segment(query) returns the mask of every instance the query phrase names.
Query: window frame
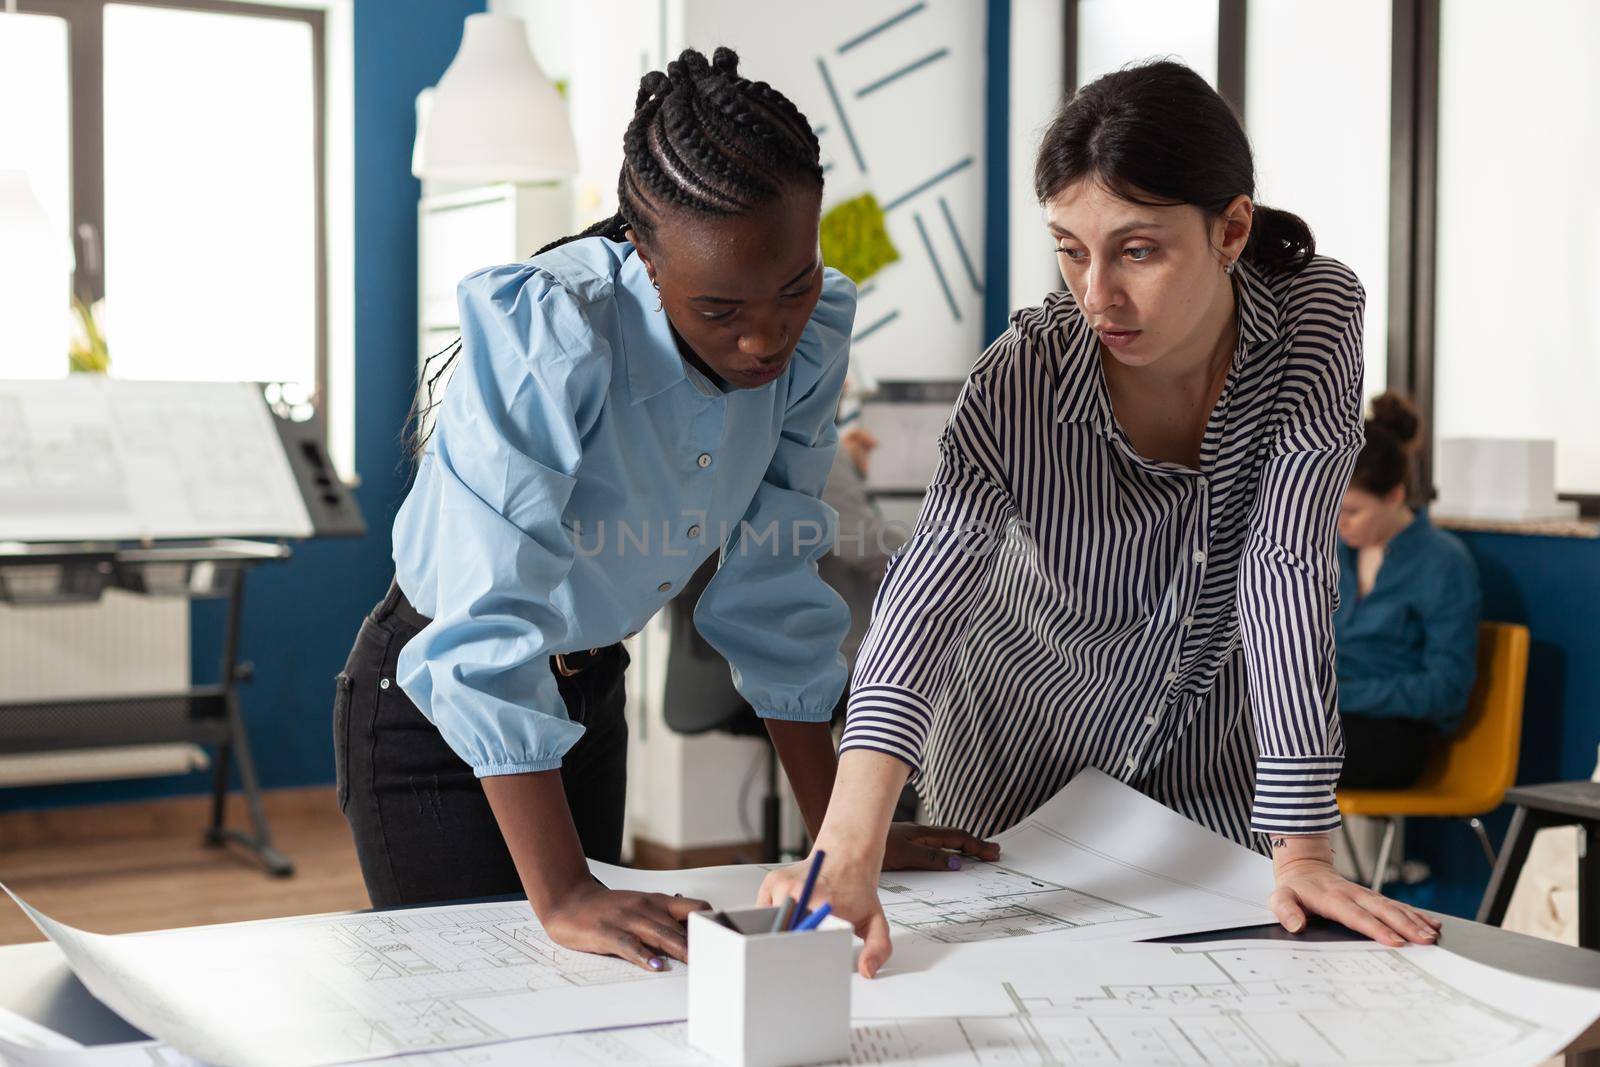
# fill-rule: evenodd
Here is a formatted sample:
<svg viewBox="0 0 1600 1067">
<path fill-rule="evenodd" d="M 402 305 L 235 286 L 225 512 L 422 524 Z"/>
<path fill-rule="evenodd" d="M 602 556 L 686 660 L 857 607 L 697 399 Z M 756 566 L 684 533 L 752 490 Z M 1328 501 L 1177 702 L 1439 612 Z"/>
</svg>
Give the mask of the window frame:
<svg viewBox="0 0 1600 1067">
<path fill-rule="evenodd" d="M 302 22 L 310 27 L 312 56 L 314 200 L 313 271 L 315 356 L 312 406 L 321 417 L 326 436 L 329 371 L 328 135 L 327 38 L 326 13 L 322 9 L 257 3 L 252 0 L 15 0 L 17 12 L 63 18 L 68 24 L 68 66 L 70 130 L 71 230 L 75 262 L 73 293 L 89 305 L 105 296 L 104 10 L 109 3 Z"/>
<path fill-rule="evenodd" d="M 1437 243 L 1437 181 L 1441 0 L 1392 0 L 1390 194 L 1387 385 L 1408 394 L 1416 403 L 1428 428 L 1435 426 L 1435 335 Z M 1218 89 L 1244 122 L 1247 0 L 1218 0 Z M 1077 71 L 1078 1 L 1064 0 L 1063 83 L 1071 93 L 1079 88 Z M 1431 432 L 1422 440 L 1418 455 L 1420 496 L 1429 501 L 1436 495 L 1433 478 L 1434 438 Z M 1560 493 L 1561 499 L 1578 502 L 1584 518 L 1600 517 L 1600 494 Z"/>
</svg>

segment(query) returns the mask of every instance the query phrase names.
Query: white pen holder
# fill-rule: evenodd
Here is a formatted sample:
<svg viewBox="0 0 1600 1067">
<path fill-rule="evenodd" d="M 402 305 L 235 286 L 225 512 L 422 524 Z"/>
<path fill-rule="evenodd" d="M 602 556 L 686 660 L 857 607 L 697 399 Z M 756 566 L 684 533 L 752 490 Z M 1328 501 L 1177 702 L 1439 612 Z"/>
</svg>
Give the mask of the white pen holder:
<svg viewBox="0 0 1600 1067">
<path fill-rule="evenodd" d="M 691 1045 L 735 1067 L 786 1067 L 846 1059 L 850 1051 L 851 977 L 854 965 L 852 925 L 830 915 L 813 931 L 769 933 L 778 909 L 769 907 L 723 912 L 734 928 L 725 927 L 702 912 L 690 913 L 688 924 L 689 957 L 688 1036 Z"/>
</svg>

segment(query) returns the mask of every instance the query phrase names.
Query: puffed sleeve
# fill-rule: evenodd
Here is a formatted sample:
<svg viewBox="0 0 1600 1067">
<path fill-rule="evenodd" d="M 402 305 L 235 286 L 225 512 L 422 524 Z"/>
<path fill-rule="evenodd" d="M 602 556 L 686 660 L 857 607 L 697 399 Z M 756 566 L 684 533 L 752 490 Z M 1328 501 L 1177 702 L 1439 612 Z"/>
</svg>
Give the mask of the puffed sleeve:
<svg viewBox="0 0 1600 1067">
<path fill-rule="evenodd" d="M 569 719 L 547 661 L 568 636 L 569 623 L 550 598 L 571 569 L 575 546 L 561 520 L 583 457 L 583 439 L 603 408 L 612 373 L 610 345 L 590 328 L 584 306 L 565 288 L 529 262 L 477 272 L 461 282 L 458 292 L 462 337 L 461 360 L 447 389 L 427 455 L 426 499 L 406 503 L 427 513 L 413 528 L 428 531 L 427 543 L 405 543 L 397 526 L 396 553 L 431 553 L 437 585 L 425 599 L 435 605 L 433 621 L 406 645 L 398 658 L 397 681 L 457 754 L 481 777 L 553 769 L 584 731 Z"/>
</svg>

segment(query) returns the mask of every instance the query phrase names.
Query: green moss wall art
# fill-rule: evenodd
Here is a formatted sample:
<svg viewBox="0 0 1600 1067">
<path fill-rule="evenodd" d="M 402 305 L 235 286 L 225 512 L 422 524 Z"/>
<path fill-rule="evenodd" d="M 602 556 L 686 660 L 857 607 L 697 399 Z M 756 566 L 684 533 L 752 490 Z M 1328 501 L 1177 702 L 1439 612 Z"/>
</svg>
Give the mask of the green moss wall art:
<svg viewBox="0 0 1600 1067">
<path fill-rule="evenodd" d="M 820 227 L 820 241 L 824 264 L 839 270 L 859 286 L 891 263 L 900 259 L 900 254 L 890 238 L 885 223 L 885 212 L 873 194 L 866 193 L 835 205 L 823 215 Z"/>
</svg>

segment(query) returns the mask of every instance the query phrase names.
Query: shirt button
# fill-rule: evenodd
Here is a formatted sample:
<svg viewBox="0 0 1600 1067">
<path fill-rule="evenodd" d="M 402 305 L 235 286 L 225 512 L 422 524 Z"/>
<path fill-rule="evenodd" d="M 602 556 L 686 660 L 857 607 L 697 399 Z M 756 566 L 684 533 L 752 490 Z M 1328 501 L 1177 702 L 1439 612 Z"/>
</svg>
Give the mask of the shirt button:
<svg viewBox="0 0 1600 1067">
<path fill-rule="evenodd" d="M 703 453 L 698 456 L 697 461 L 698 466 L 702 469 L 708 468 L 712 462 L 712 456 L 708 453 Z"/>
<path fill-rule="evenodd" d="M 1145 715 L 1144 722 L 1147 727 L 1154 727 L 1157 721 L 1155 715 Z"/>
<path fill-rule="evenodd" d="M 1192 559 L 1195 564 L 1204 564 L 1207 557 L 1205 552 L 1201 550 L 1196 550 L 1193 554 Z"/>
<path fill-rule="evenodd" d="M 1186 629 L 1191 628 L 1195 621 L 1193 615 L 1184 617 L 1181 623 L 1182 627 Z"/>
<path fill-rule="evenodd" d="M 1137 761 L 1134 755 L 1129 755 L 1125 761 L 1125 766 L 1130 770 L 1136 769 Z"/>
<path fill-rule="evenodd" d="M 1170 685 L 1177 680 L 1177 673 L 1174 671 L 1169 671 L 1165 676 L 1165 682 Z"/>
<path fill-rule="evenodd" d="M 691 539 L 698 538 L 701 532 L 701 527 L 698 525 L 692 525 L 687 531 L 687 537 Z"/>
<path fill-rule="evenodd" d="M 672 583 L 668 582 L 662 582 L 658 587 L 658 591 L 664 593 L 669 591 L 672 587 Z"/>
<path fill-rule="evenodd" d="M 386 678 L 382 678 L 380 681 L 380 689 L 386 690 L 390 688 L 390 679 Z"/>
</svg>

